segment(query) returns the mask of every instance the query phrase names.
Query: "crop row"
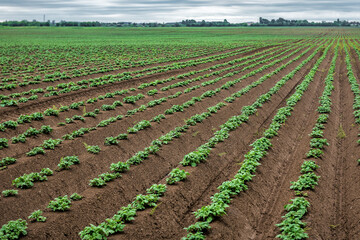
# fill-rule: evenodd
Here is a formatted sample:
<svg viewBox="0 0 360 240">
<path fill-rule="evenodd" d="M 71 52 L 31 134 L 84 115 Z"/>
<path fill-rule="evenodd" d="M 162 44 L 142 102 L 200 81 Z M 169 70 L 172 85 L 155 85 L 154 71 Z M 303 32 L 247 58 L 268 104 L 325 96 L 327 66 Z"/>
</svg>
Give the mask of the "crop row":
<svg viewBox="0 0 360 240">
<path fill-rule="evenodd" d="M 325 58 L 327 53 L 331 46 L 331 44 L 329 44 L 322 55 L 317 61 L 309 73 L 297 87 L 295 93 L 290 96 L 286 101 L 286 106 L 279 109 L 274 117 L 270 126 L 264 133 L 264 136 L 256 140 L 251 144 L 252 148 L 248 153 L 244 155 L 244 160 L 238 172 L 232 180 L 224 182 L 218 187 L 219 192 L 211 197 L 212 204 L 204 206 L 194 212 L 196 218 L 201 220 L 185 229 L 190 233 L 182 239 L 205 239 L 205 231 L 210 228 L 209 224 L 219 217 L 226 213 L 226 208 L 229 207 L 232 198 L 248 188 L 246 184 L 247 182 L 252 180 L 256 171 L 257 166 L 260 165 L 260 160 L 267 155 L 267 151 L 272 147 L 271 140 L 272 138 L 277 135 L 279 130 L 289 116 L 291 116 L 291 112 L 304 93 L 312 81 L 318 67 Z M 261 104 L 261 102 L 265 102 L 268 98 L 265 98 L 259 102 L 255 104 Z M 314 52 L 316 53 L 320 50 L 321 46 Z M 256 111 L 252 105 L 252 112 Z M 242 114 L 247 113 L 244 110 Z M 239 118 L 243 116 L 240 114 Z M 294 74 L 295 70 L 291 73 Z"/>
<path fill-rule="evenodd" d="M 139 70 L 131 72 L 124 72 L 119 74 L 113 75 L 112 74 L 103 76 L 99 78 L 92 79 L 80 80 L 76 82 L 70 81 L 71 82 L 57 84 L 56 86 L 49 86 L 45 88 L 39 88 L 19 93 L 13 93 L 9 95 L 0 95 L 1 106 L 15 106 L 19 103 L 26 102 L 30 100 L 34 100 L 38 99 L 38 96 L 34 94 L 42 93 L 46 93 L 42 97 L 58 96 L 58 95 L 91 87 L 95 87 L 120 81 L 127 80 L 144 76 L 146 72 L 150 72 L 145 75 L 148 75 L 168 71 L 170 70 L 184 68 L 190 66 L 195 66 L 201 64 L 219 60 L 236 55 L 245 51 L 255 50 L 253 48 L 243 48 L 229 53 L 221 54 L 189 61 L 183 62 L 173 63 L 169 65 L 152 67 Z M 33 94 L 28 98 L 20 96 Z M 15 84 L 12 84 L 13 87 L 7 87 L 10 89 L 16 88 Z M 18 100 L 13 100 L 18 97 L 22 97 Z M 62 89 L 57 91 L 56 89 Z"/>
<path fill-rule="evenodd" d="M 323 133 L 328 117 L 328 115 L 331 111 L 331 95 L 334 88 L 333 82 L 336 63 L 338 55 L 339 40 L 334 51 L 335 52 L 325 81 L 325 87 L 322 95 L 320 98 L 320 105 L 317 110 L 319 114 L 317 121 L 310 136 L 313 138 L 310 141 L 310 149 L 306 156 L 311 160 L 305 160 L 301 167 L 301 171 L 302 175 L 300 175 L 297 181 L 291 182 L 290 189 L 294 190 L 297 197 L 290 200 L 291 203 L 284 206 L 284 209 L 288 212 L 283 217 L 283 221 L 277 225 L 280 229 L 281 233 L 277 237 L 285 240 L 292 239 L 300 239 L 308 238 L 308 234 L 306 232 L 306 223 L 302 222 L 301 220 L 308 210 L 310 204 L 306 199 L 307 194 L 302 191 L 313 189 L 318 184 L 318 180 L 320 177 L 315 174 L 316 169 L 319 168 L 315 160 L 323 155 L 323 149 L 329 145 L 326 138 L 323 137 Z"/>
<path fill-rule="evenodd" d="M 146 60 L 143 58 L 149 55 L 149 51 L 143 51 L 141 56 L 142 60 L 138 61 L 128 60 L 116 60 L 109 64 L 103 63 L 109 60 L 104 58 L 92 58 L 87 54 L 83 54 L 77 55 L 75 52 L 71 57 L 82 57 L 86 59 L 90 58 L 82 63 L 85 67 L 81 69 L 76 62 L 69 58 L 71 52 L 67 52 L 65 57 L 64 53 L 56 54 L 51 54 L 51 57 L 42 59 L 48 63 L 44 64 L 32 62 L 34 60 L 39 61 L 38 57 L 44 55 L 42 54 L 35 57 L 27 55 L 26 63 L 19 65 L 3 54 L 0 62 L 2 66 L 2 72 L 3 74 L 12 72 L 12 76 L 3 79 L 0 88 L 7 89 L 8 85 L 17 84 L 20 86 L 24 86 L 30 84 L 36 84 L 41 81 L 44 82 L 55 81 L 72 77 L 84 76 L 89 74 L 102 73 L 115 70 L 147 65 L 151 64 L 182 60 L 182 59 L 198 57 L 206 54 L 210 54 L 222 49 L 215 47 L 209 51 L 203 49 L 193 50 L 191 53 L 179 51 L 180 54 L 169 55 L 165 58 L 159 58 L 162 53 L 150 51 L 151 53 L 156 55 Z M 140 57 L 140 55 L 136 55 L 136 51 L 133 47 L 129 47 L 121 51 L 122 56 L 132 48 L 131 58 Z M 120 58 L 112 51 L 107 53 L 107 58 L 111 55 L 113 57 Z M 24 75 L 17 70 L 25 67 Z M 91 55 L 96 53 L 99 50 L 92 48 Z M 43 75 L 35 75 L 36 71 L 37 68 Z M 12 47 L 12 60 L 16 59 L 14 56 L 14 49 Z M 24 81 L 19 81 L 14 77 L 22 77 Z M 163 53 L 172 49 L 164 49 Z M 57 67 L 57 69 L 51 73 L 49 72 Z M 236 47 L 242 47 L 245 45 L 241 44 Z M 64 62 L 57 62 L 55 66 L 55 62 L 61 60 Z M 21 54 L 16 56 L 23 58 Z M 67 68 L 68 71 L 62 71 L 61 68 L 65 70 Z M 52 49 L 53 52 L 56 49 Z M 86 51 L 90 51 L 87 48 Z"/>
</svg>

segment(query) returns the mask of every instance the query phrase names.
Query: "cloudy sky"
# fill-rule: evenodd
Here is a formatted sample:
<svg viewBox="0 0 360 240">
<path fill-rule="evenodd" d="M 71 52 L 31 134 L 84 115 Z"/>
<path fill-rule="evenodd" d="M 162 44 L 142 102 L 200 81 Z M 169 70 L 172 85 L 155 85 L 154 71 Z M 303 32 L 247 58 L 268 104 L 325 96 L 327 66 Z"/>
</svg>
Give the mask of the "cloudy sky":
<svg viewBox="0 0 360 240">
<path fill-rule="evenodd" d="M 360 5 L 359 0 L 129 0 L 45 0 L 0 0 L 0 21 L 9 20 L 22 20 L 22 19 L 42 21 L 45 13 L 46 20 L 89 21 L 114 22 L 124 21 L 139 22 L 173 22 L 188 19 L 216 21 L 226 19 L 232 23 L 251 21 L 257 21 L 260 16 L 270 19 L 282 17 L 288 19 L 306 19 L 314 21 L 331 21 L 338 18 L 348 20 L 360 20 Z"/>
</svg>

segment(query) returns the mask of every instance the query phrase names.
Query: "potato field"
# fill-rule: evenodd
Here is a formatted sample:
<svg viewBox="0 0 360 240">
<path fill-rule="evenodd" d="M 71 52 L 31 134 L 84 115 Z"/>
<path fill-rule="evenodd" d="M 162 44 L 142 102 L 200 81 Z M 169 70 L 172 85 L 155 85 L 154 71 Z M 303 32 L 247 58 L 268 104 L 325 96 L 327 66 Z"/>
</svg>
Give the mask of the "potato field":
<svg viewBox="0 0 360 240">
<path fill-rule="evenodd" d="M 271 239 L 327 239 L 348 240 L 360 239 L 360 30 L 355 28 L 83 28 L 0 28 L 0 194 L 0 239 L 155 239 L 199 240 L 204 239 L 246 240 Z"/>
</svg>

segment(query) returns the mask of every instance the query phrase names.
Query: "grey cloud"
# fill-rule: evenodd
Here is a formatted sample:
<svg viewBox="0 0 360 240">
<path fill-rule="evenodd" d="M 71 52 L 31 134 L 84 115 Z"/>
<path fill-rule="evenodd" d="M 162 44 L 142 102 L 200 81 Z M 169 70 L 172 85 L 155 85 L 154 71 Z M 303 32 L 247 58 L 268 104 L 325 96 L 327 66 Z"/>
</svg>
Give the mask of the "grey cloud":
<svg viewBox="0 0 360 240">
<path fill-rule="evenodd" d="M 34 19 L 41 20 L 44 13 L 49 20 L 92 21 L 96 20 L 105 22 L 124 21 L 142 22 L 151 21 L 165 22 L 170 21 L 179 21 L 187 18 L 212 20 L 227 19 L 231 22 L 255 21 L 261 16 L 268 18 L 277 18 L 280 16 L 289 19 L 299 18 L 313 20 L 333 20 L 339 17 L 350 20 L 360 20 L 360 5 L 357 0 L 345 0 L 341 1 L 329 0 L 307 0 L 303 1 L 285 0 L 224 0 L 220 1 L 216 0 L 185 0 L 181 1 L 171 0 L 135 0 L 131 1 L 119 0 L 85 1 L 87 0 L 66 0 L 62 1 L 52 0 L 42 1 L 44 0 L 1 0 L 0 5 L 0 20 L 20 20 L 25 19 L 30 20 Z"/>
</svg>

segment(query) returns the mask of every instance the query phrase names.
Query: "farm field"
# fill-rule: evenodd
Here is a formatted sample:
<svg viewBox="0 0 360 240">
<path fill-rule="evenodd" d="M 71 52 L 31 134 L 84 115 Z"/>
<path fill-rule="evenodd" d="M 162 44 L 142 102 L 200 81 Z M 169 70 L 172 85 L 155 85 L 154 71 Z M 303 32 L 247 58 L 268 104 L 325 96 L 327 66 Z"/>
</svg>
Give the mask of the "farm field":
<svg viewBox="0 0 360 240">
<path fill-rule="evenodd" d="M 264 239 L 360 239 L 360 81 L 360 30 L 355 28 L 266 28 L 0 28 L 0 227 L 0 239 Z"/>
</svg>

